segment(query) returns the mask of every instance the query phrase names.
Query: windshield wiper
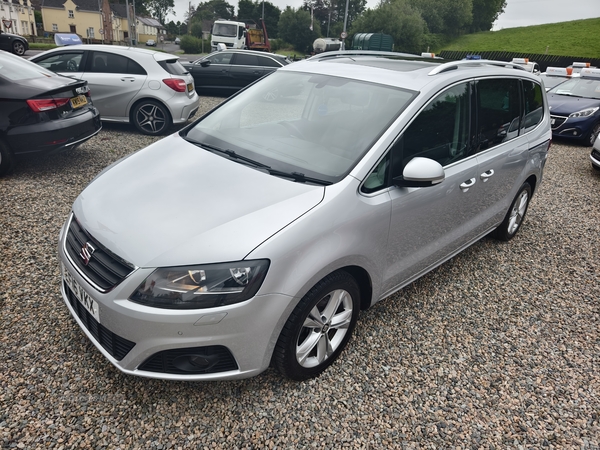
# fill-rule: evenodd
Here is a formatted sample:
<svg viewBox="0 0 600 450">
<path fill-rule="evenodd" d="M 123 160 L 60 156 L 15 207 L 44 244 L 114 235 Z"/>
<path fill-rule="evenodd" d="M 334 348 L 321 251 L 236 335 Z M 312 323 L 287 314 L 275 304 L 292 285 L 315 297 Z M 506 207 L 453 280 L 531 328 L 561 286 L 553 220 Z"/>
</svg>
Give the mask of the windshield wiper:
<svg viewBox="0 0 600 450">
<path fill-rule="evenodd" d="M 192 140 L 186 137 L 182 137 L 188 142 L 206 149 L 208 151 L 220 153 L 227 155 L 231 159 L 243 161 L 259 169 L 264 169 L 271 175 L 285 178 L 289 178 L 297 182 L 308 183 L 312 183 L 322 185 L 331 185 L 331 182 L 315 178 L 305 176 L 303 173 L 295 172 L 290 172 L 280 171 L 260 162 L 239 154 L 232 150 L 224 149 L 208 144 Z"/>
<path fill-rule="evenodd" d="M 305 183 L 312 183 L 326 186 L 332 184 L 331 182 L 315 178 L 305 176 L 303 173 L 295 172 L 289 172 L 281 171 L 274 169 L 268 168 L 267 171 L 272 175 L 280 177 L 293 179 L 295 181 Z"/>
<path fill-rule="evenodd" d="M 218 147 L 208 144 L 195 141 L 184 137 L 185 140 L 193 144 L 201 147 L 213 152 L 218 152 L 226 155 L 232 159 L 243 161 L 255 167 L 259 168 L 270 169 L 270 166 L 267 165 L 247 157 L 241 155 L 232 150 L 226 149 L 222 149 Z"/>
</svg>

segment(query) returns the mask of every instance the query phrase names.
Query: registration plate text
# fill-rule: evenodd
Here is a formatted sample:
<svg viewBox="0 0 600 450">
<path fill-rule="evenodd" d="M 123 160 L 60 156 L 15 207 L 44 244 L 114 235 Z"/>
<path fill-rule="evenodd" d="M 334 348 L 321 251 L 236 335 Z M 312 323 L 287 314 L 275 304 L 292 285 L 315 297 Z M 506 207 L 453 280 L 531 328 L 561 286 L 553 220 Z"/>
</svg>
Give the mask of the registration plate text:
<svg viewBox="0 0 600 450">
<path fill-rule="evenodd" d="M 100 322 L 98 305 L 96 301 L 92 299 L 90 295 L 86 292 L 66 269 L 63 264 L 63 278 L 66 283 L 74 294 L 78 300 L 84 307 L 96 320 L 96 321 Z"/>
<path fill-rule="evenodd" d="M 87 97 L 84 95 L 79 95 L 75 97 L 73 97 L 70 99 L 72 107 L 75 109 L 85 106 L 87 103 Z"/>
</svg>

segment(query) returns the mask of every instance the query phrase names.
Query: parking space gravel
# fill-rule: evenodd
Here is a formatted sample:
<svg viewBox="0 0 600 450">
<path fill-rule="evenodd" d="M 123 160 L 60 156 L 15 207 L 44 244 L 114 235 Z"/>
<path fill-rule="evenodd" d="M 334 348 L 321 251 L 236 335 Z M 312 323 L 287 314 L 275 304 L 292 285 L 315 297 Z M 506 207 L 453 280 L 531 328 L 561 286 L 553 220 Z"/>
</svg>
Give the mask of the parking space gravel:
<svg viewBox="0 0 600 450">
<path fill-rule="evenodd" d="M 92 345 L 68 313 L 59 293 L 60 276 L 56 252 L 58 233 L 78 193 L 108 164 L 158 139 L 140 135 L 128 126 L 105 125 L 102 132 L 79 148 L 47 159 L 28 158 L 0 181 L 0 440 L 1 448 L 186 449 L 240 448 L 483 449 L 600 449 L 600 175 L 590 168 L 588 148 L 553 142 L 540 191 L 535 194 L 524 225 L 515 239 L 505 244 L 486 238 L 428 275 L 361 314 L 355 335 L 339 360 L 318 379 L 300 383 L 284 380 L 273 368 L 253 379 L 225 382 L 177 382 L 145 379 L 121 374 Z M 201 97 L 203 111 L 223 100 Z"/>
</svg>

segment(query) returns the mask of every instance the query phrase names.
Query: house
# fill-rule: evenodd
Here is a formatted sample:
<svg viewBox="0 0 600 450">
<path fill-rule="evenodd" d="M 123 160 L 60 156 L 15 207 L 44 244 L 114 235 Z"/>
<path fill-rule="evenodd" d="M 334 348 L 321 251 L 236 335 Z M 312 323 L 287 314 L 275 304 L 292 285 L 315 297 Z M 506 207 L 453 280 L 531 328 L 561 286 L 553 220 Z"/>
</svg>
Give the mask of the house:
<svg viewBox="0 0 600 450">
<path fill-rule="evenodd" d="M 137 33 L 139 42 L 145 42 L 152 39 L 158 42 L 160 38 L 159 36 L 165 33 L 165 29 L 156 19 L 143 17 L 137 17 L 136 25 Z"/>
<path fill-rule="evenodd" d="M 135 29 L 129 30 L 127 16 L 127 7 L 123 4 L 109 3 L 108 0 L 42 0 L 41 6 L 44 28 L 46 32 L 76 33 L 85 38 L 96 41 L 129 43 L 130 37 L 134 38 L 131 42 L 135 44 Z M 148 39 L 156 39 L 163 27 L 154 19 L 142 18 L 138 17 L 135 22 L 138 26 L 143 26 L 143 32 L 138 31 L 138 42 L 144 42 Z M 132 3 L 129 4 L 129 16 L 133 25 L 134 13 Z M 151 37 L 147 37 L 150 33 Z"/>
<path fill-rule="evenodd" d="M 37 35 L 35 23 L 34 9 L 30 0 L 0 0 L 0 28 L 6 32 L 26 36 L 33 35 Z"/>
</svg>

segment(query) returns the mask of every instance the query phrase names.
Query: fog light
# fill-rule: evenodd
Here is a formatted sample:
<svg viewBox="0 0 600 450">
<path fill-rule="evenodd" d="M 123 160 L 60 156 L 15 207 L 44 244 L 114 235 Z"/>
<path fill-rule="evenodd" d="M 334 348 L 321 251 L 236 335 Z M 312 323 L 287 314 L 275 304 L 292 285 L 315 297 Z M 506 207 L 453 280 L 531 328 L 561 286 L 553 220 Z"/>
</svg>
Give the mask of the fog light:
<svg viewBox="0 0 600 450">
<path fill-rule="evenodd" d="M 188 372 L 202 372 L 210 369 L 218 363 L 219 358 L 215 355 L 189 354 L 182 355 L 175 358 L 172 363 L 177 369 Z"/>
</svg>

